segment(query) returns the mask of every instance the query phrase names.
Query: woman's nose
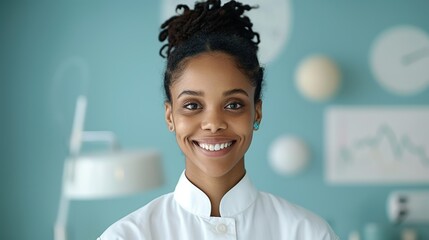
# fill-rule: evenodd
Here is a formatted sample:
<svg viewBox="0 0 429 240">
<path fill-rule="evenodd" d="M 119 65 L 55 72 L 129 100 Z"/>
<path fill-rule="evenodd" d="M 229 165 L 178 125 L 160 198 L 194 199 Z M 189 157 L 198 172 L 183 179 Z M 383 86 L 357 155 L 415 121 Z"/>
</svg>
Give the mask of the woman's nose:
<svg viewBox="0 0 429 240">
<path fill-rule="evenodd" d="M 212 133 L 216 133 L 217 131 L 222 130 L 227 128 L 227 124 L 222 113 L 220 111 L 216 110 L 209 110 L 211 111 L 207 111 L 201 123 L 201 128 L 204 130 L 208 130 L 212 132 Z"/>
</svg>

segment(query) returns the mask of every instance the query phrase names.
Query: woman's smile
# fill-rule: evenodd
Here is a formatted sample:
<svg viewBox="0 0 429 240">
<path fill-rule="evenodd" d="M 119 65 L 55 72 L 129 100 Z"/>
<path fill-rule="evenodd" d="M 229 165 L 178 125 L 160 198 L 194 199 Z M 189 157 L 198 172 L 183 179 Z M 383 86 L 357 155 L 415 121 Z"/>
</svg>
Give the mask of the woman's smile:
<svg viewBox="0 0 429 240">
<path fill-rule="evenodd" d="M 199 147 L 200 147 L 206 150 L 211 152 L 215 151 L 219 151 L 225 149 L 229 147 L 233 144 L 232 140 L 231 142 L 219 143 L 214 144 L 206 143 L 197 143 Z"/>
<path fill-rule="evenodd" d="M 209 139 L 194 140 L 193 142 L 197 149 L 199 151 L 204 155 L 207 157 L 216 158 L 224 157 L 225 156 L 231 151 L 236 140 L 226 139 L 213 139 L 209 138 Z"/>
</svg>

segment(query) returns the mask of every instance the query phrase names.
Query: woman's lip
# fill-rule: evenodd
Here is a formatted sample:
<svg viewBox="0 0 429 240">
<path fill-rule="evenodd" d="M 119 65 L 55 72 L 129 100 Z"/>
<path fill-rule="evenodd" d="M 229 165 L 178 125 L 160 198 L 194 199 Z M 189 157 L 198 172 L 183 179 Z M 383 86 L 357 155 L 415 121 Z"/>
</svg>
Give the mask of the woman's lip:
<svg viewBox="0 0 429 240">
<path fill-rule="evenodd" d="M 198 139 L 193 139 L 192 141 L 197 143 L 214 144 L 218 144 L 231 142 L 235 142 L 237 140 L 230 138 L 202 138 Z"/>
</svg>

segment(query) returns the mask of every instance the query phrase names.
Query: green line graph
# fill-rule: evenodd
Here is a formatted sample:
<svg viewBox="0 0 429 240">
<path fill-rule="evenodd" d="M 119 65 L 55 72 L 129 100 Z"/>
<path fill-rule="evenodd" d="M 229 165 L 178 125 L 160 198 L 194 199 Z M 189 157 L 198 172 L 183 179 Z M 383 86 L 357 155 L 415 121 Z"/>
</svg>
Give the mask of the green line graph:
<svg viewBox="0 0 429 240">
<path fill-rule="evenodd" d="M 381 124 L 377 130 L 374 136 L 371 136 L 359 139 L 353 143 L 351 147 L 341 147 L 339 152 L 340 158 L 343 162 L 348 163 L 354 160 L 354 152 L 363 150 L 368 149 L 377 149 L 381 145 L 383 141 L 387 141 L 390 150 L 396 161 L 403 161 L 405 153 L 408 153 L 416 157 L 424 166 L 429 167 L 429 158 L 427 152 L 426 154 L 425 146 L 417 144 L 412 141 L 408 135 L 398 136 L 395 132 L 389 125 L 385 124 Z"/>
</svg>

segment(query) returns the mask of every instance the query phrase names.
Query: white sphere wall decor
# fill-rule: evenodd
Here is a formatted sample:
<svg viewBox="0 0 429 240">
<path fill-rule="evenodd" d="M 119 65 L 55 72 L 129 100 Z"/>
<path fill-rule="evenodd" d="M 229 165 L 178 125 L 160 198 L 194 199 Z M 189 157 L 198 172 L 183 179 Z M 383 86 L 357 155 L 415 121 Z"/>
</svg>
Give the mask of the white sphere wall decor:
<svg viewBox="0 0 429 240">
<path fill-rule="evenodd" d="M 329 58 L 325 56 L 321 55 L 314 55 L 304 59 L 298 66 L 295 75 L 295 80 L 296 86 L 301 94 L 305 97 L 310 100 L 319 102 L 324 101 L 331 99 L 335 95 L 338 90 L 340 86 L 341 78 L 341 74 L 339 69 L 335 62 Z"/>
<path fill-rule="evenodd" d="M 283 135 L 274 140 L 271 145 L 269 149 L 268 156 L 269 162 L 272 168 L 278 173 L 282 175 L 293 175 L 297 174 L 301 172 L 308 166 L 310 159 L 310 152 L 308 147 L 304 141 L 298 138 L 293 136 Z"/>
<path fill-rule="evenodd" d="M 388 29 L 382 32 L 375 40 L 371 48 L 369 59 L 372 72 L 379 84 L 388 91 L 395 94 L 403 96 L 407 96 L 419 93 L 426 89 L 429 85 L 429 35 L 423 30 L 411 25 L 400 25 Z"/>
</svg>

